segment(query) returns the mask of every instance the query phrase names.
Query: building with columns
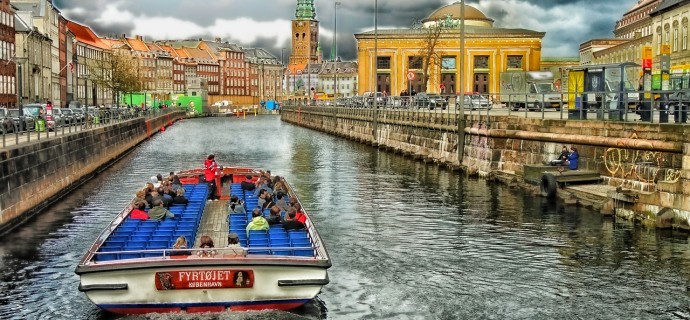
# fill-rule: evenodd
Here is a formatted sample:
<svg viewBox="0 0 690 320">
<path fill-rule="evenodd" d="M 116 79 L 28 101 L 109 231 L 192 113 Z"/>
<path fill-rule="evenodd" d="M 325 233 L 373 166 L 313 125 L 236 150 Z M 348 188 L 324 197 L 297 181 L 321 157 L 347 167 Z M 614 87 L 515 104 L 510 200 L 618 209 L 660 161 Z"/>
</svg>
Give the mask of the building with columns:
<svg viewBox="0 0 690 320">
<path fill-rule="evenodd" d="M 375 32 L 371 31 L 355 34 L 358 47 L 358 91 L 360 95 L 368 91 L 386 92 L 397 95 L 403 90 L 411 87 L 417 92 L 455 94 L 461 91 L 485 93 L 494 93 L 499 91 L 500 72 L 509 70 L 540 71 L 542 40 L 546 33 L 523 29 L 497 28 L 493 26 L 493 20 L 474 7 L 465 4 L 465 52 L 460 52 L 460 26 L 461 4 L 457 2 L 439 8 L 422 21 L 422 25 L 414 28 L 378 30 L 377 53 L 374 53 L 375 43 Z M 442 28 L 433 53 L 440 58 L 431 60 L 427 86 L 422 88 L 422 54 L 428 34 L 428 26 L 437 25 Z M 406 75 L 409 72 L 415 73 L 415 79 L 408 83 Z M 464 88 L 456 88 L 462 75 Z M 460 70 L 460 58 L 464 59 L 465 70 Z"/>
</svg>

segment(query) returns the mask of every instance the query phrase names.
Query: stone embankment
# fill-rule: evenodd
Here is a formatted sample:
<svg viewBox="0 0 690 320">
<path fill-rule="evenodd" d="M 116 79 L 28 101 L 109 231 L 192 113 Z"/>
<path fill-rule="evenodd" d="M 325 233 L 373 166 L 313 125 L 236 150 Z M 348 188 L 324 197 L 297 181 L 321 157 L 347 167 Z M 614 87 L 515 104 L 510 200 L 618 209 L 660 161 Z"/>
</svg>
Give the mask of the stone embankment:
<svg viewBox="0 0 690 320">
<path fill-rule="evenodd" d="M 73 189 L 95 176 L 99 171 L 160 130 L 185 116 L 184 112 L 180 111 L 161 115 L 150 119 L 138 118 L 111 125 L 21 144 L 0 150 L 0 236 L 25 222 Z"/>
<path fill-rule="evenodd" d="M 690 229 L 690 127 L 682 125 L 588 120 L 567 120 L 524 118 L 512 116 L 499 116 L 469 115 L 459 118 L 455 114 L 422 112 L 409 110 L 382 110 L 315 107 L 289 107 L 281 109 L 281 119 L 290 123 L 350 139 L 424 160 L 461 169 L 471 174 L 539 191 L 539 187 L 526 172 L 526 168 L 538 166 L 557 157 L 563 145 L 577 147 L 580 155 L 580 169 L 599 173 L 603 183 L 592 185 L 571 184 L 558 190 L 558 195 L 569 203 L 575 202 L 601 210 L 606 213 L 660 227 Z M 458 127 L 463 128 L 458 136 Z"/>
</svg>

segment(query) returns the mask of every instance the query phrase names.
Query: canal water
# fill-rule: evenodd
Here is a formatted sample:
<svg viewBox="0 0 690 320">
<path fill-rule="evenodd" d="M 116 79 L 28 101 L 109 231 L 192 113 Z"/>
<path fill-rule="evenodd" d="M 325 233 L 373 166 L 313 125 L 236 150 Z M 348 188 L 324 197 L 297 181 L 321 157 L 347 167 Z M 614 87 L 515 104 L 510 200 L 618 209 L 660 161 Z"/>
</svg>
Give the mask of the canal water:
<svg viewBox="0 0 690 320">
<path fill-rule="evenodd" d="M 284 176 L 296 187 L 308 212 L 312 215 L 331 255 L 334 265 L 329 271 L 331 282 L 313 302 L 293 312 L 272 311 L 225 314 L 147 316 L 158 319 L 489 319 L 689 319 L 690 253 L 687 233 L 649 230 L 599 216 L 596 212 L 544 200 L 518 190 L 480 180 L 469 179 L 433 165 L 425 164 L 363 145 L 281 122 L 276 116 L 241 119 L 213 118 L 181 121 L 133 150 L 128 156 L 0 242 L 0 319 L 114 319 L 123 317 L 100 312 L 77 288 L 79 280 L 73 271 L 81 256 L 101 231 L 152 175 L 201 166 L 207 153 L 214 153 L 221 164 L 259 167 Z M 123 318 L 140 319 L 146 317 L 132 316 Z"/>
</svg>

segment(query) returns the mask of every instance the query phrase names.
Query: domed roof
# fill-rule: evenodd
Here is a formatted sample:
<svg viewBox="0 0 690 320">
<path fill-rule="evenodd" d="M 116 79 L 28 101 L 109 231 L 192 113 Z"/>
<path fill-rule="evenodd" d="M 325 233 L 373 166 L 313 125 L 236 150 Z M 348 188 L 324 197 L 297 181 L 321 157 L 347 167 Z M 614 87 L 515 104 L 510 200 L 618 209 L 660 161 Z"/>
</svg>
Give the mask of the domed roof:
<svg viewBox="0 0 690 320">
<path fill-rule="evenodd" d="M 460 20 L 461 14 L 461 8 L 462 4 L 459 2 L 454 2 L 454 3 L 444 6 L 434 11 L 431 15 L 422 21 L 425 22 L 429 22 L 438 20 L 442 20 L 446 19 L 449 14 L 453 20 Z M 479 10 L 469 5 L 465 5 L 465 21 L 471 20 L 487 22 L 487 23 L 491 24 L 495 21 L 489 18 L 483 13 Z"/>
</svg>

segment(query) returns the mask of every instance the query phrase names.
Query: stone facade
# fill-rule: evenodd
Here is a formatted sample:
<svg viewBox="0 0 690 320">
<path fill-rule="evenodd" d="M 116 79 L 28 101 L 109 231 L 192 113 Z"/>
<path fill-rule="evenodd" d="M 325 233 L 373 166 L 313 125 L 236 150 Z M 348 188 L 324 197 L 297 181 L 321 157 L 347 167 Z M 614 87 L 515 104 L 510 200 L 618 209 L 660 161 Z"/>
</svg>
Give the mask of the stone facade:
<svg viewBox="0 0 690 320">
<path fill-rule="evenodd" d="M 281 111 L 281 117 L 284 121 L 406 154 L 418 159 L 464 169 L 469 173 L 489 178 L 501 177 L 507 181 L 519 181 L 527 186 L 525 173 L 528 166 L 538 166 L 557 157 L 562 145 L 577 146 L 580 157 L 580 169 L 598 173 L 606 185 L 620 188 L 621 192 L 600 198 L 598 206 L 614 208 L 610 203 L 616 199 L 615 212 L 622 217 L 647 221 L 658 226 L 690 229 L 690 144 L 686 141 L 690 134 L 690 128 L 676 125 L 593 121 L 547 120 L 509 116 L 490 116 L 464 115 L 464 140 L 458 140 L 458 125 L 454 114 L 385 110 L 310 107 L 304 108 L 286 106 Z M 458 146 L 462 146 L 462 158 L 458 157 Z"/>
</svg>

